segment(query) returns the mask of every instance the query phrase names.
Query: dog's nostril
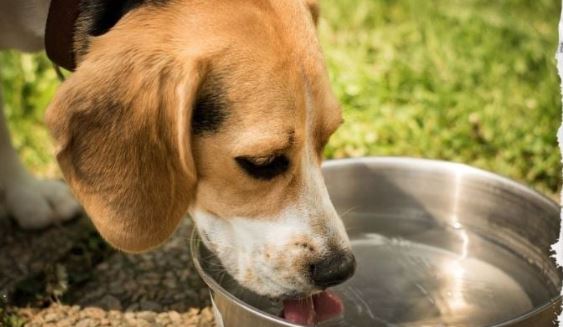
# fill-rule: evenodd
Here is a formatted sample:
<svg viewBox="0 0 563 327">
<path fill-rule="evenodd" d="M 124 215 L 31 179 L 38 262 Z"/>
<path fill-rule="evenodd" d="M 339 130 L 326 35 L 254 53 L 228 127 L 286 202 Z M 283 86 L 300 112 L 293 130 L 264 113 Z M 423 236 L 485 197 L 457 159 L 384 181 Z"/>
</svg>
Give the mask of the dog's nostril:
<svg viewBox="0 0 563 327">
<path fill-rule="evenodd" d="M 315 286 L 323 288 L 327 288 L 341 283 L 347 280 L 354 274 L 356 266 L 355 256 L 351 253 L 338 252 L 318 262 L 313 264 L 309 267 L 311 275 L 311 278 Z"/>
</svg>

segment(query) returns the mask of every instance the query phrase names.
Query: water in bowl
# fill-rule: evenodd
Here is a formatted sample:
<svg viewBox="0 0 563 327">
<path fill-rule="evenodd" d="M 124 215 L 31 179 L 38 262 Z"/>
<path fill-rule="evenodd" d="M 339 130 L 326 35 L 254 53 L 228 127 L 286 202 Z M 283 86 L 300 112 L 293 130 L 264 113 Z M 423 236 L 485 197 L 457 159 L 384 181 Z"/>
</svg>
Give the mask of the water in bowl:
<svg viewBox="0 0 563 327">
<path fill-rule="evenodd" d="M 451 225 L 440 225 L 429 219 L 402 219 L 398 217 L 376 217 L 372 214 L 357 214 L 348 221 L 360 222 L 368 218 L 375 233 L 364 233 L 351 227 L 349 232 L 358 262 L 358 270 L 351 280 L 335 289 L 345 302 L 345 316 L 326 325 L 335 326 L 486 326 L 506 321 L 525 313 L 550 299 L 556 291 L 556 285 L 545 281 L 551 280 L 529 256 L 513 253 L 509 249 L 455 223 Z"/>
</svg>

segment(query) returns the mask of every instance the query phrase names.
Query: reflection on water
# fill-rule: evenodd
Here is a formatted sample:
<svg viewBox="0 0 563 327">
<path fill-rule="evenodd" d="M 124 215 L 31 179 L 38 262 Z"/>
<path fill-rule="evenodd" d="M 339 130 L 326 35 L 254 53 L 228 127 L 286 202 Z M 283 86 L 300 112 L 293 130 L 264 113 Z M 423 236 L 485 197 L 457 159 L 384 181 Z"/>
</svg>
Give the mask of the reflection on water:
<svg viewBox="0 0 563 327">
<path fill-rule="evenodd" d="M 545 302 L 557 291 L 555 285 L 546 285 L 547 278 L 528 260 L 509 251 L 505 248 L 465 229 L 454 217 L 448 226 L 434 224 L 429 220 L 414 221 L 382 216 L 354 214 L 354 221 L 370 220 L 370 229 L 378 233 L 363 233 L 352 227 L 350 233 L 354 252 L 358 262 L 358 268 L 353 278 L 334 289 L 344 302 L 345 308 L 344 316 L 320 325 L 325 326 L 484 326 L 506 321 L 530 311 L 537 305 Z M 246 292 L 228 278 L 224 278 L 222 283 L 226 289 L 233 290 L 236 296 L 257 307 L 273 314 L 278 314 L 281 310 L 279 303 L 271 302 Z"/>
<path fill-rule="evenodd" d="M 438 226 L 427 222 L 404 221 L 395 217 L 376 217 L 358 214 L 353 220 L 369 219 L 378 223 L 373 228 L 378 234 L 355 233 L 351 235 L 355 254 L 359 262 L 357 273 L 351 280 L 337 288 L 337 292 L 342 296 L 346 305 L 345 322 L 333 322 L 325 324 L 332 326 L 476 326 L 490 325 L 508 320 L 531 310 L 540 302 L 549 299 L 555 287 L 545 286 L 546 277 L 538 274 L 538 270 L 525 259 L 510 252 L 499 245 L 488 241 L 467 230 L 453 216 L 451 226 Z"/>
<path fill-rule="evenodd" d="M 356 326 L 366 326 L 375 321 L 385 324 L 428 325 L 443 323 L 459 326 L 464 324 L 481 325 L 505 320 L 534 308 L 524 289 L 510 276 L 493 265 L 474 258 L 460 256 L 442 249 L 415 243 L 369 234 L 364 238 L 354 243 L 354 250 L 362 263 L 355 278 L 338 289 L 346 304 L 346 319 L 354 322 Z"/>
</svg>

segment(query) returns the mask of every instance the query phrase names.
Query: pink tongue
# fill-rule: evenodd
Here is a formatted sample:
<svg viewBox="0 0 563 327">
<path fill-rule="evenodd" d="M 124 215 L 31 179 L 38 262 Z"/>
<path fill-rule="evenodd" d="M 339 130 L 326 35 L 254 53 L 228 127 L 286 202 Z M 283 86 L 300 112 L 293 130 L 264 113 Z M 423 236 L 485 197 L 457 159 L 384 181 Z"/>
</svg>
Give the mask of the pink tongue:
<svg viewBox="0 0 563 327">
<path fill-rule="evenodd" d="M 290 322 L 299 324 L 310 325 L 321 322 L 339 315 L 343 312 L 343 304 L 337 295 L 329 291 L 324 291 L 311 297 L 295 300 L 288 300 L 284 301 L 283 317 Z"/>
<path fill-rule="evenodd" d="M 288 300 L 284 301 L 283 317 L 290 322 L 294 323 L 307 325 L 314 324 L 316 316 L 315 311 L 314 304 L 311 296 L 306 298 L 294 300 Z"/>
<path fill-rule="evenodd" d="M 313 300 L 316 313 L 316 323 L 321 322 L 335 317 L 342 314 L 343 310 L 343 304 L 340 298 L 334 293 L 330 291 L 324 291 L 324 292 L 317 294 L 313 296 Z"/>
</svg>

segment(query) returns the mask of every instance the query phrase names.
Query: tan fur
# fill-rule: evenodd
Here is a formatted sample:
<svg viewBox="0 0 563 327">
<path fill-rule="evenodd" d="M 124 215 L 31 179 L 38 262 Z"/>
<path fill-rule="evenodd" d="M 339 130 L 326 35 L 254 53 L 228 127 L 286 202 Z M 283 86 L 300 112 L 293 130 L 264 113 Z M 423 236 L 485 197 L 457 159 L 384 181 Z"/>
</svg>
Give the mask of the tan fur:
<svg viewBox="0 0 563 327">
<path fill-rule="evenodd" d="M 47 113 L 47 122 L 58 144 L 57 157 L 67 181 L 105 239 L 114 246 L 125 251 L 138 252 L 158 246 L 172 233 L 190 204 L 196 201 L 199 207 L 225 219 L 235 216 L 254 217 L 272 216 L 293 201 L 303 188 L 299 159 L 307 142 L 314 144 L 320 161 L 322 148 L 341 121 L 340 108 L 331 91 L 311 15 L 317 21 L 318 9 L 317 1 L 260 0 L 200 1 L 176 0 L 161 8 L 140 8 L 129 13 L 107 34 L 90 40 L 88 53 L 82 56 L 77 71 L 60 88 Z M 193 105 L 199 88 L 208 73 L 220 76 L 229 105 L 227 118 L 218 133 L 192 137 L 190 126 Z M 293 163 L 288 173 L 272 181 L 259 181 L 248 177 L 232 159 L 237 156 L 266 156 L 275 153 L 285 153 Z M 309 92 L 314 110 L 314 131 L 308 133 L 306 96 Z M 314 135 L 313 141 L 306 135 Z"/>
</svg>

